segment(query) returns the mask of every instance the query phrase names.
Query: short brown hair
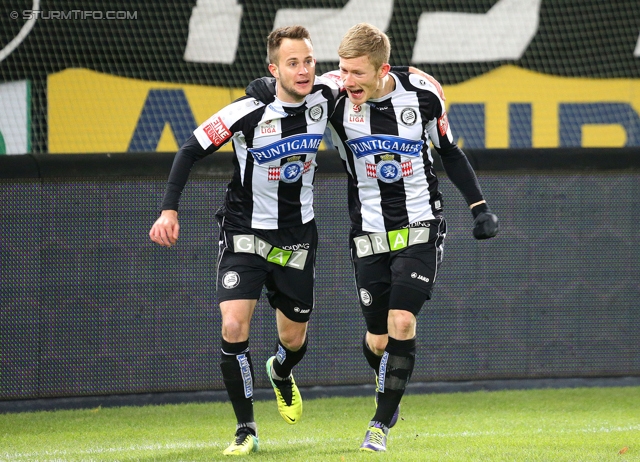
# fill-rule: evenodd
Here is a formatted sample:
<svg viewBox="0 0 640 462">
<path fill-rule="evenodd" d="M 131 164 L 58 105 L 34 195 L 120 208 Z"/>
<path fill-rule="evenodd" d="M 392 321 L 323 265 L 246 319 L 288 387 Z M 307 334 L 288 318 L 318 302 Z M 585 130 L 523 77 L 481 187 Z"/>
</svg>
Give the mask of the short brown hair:
<svg viewBox="0 0 640 462">
<path fill-rule="evenodd" d="M 364 23 L 360 23 L 350 28 L 344 36 L 338 49 L 338 55 L 342 58 L 349 59 L 367 56 L 376 69 L 380 68 L 383 64 L 389 62 L 391 48 L 389 39 L 387 35 L 376 27 L 370 24 Z"/>
<path fill-rule="evenodd" d="M 287 38 L 294 40 L 308 40 L 311 44 L 311 39 L 309 31 L 305 27 L 297 25 L 299 26 L 289 26 L 276 29 L 270 33 L 267 39 L 267 50 L 269 63 L 276 64 L 278 59 L 278 52 L 283 40 Z"/>
</svg>

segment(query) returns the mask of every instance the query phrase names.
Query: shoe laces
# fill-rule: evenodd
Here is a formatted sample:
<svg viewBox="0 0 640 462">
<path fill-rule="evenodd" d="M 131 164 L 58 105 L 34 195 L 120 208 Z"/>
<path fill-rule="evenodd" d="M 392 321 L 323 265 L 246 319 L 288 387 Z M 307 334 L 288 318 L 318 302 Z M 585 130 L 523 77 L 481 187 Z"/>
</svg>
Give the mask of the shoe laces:
<svg viewBox="0 0 640 462">
<path fill-rule="evenodd" d="M 236 445 L 243 446 L 249 444 L 251 433 L 247 431 L 242 431 L 237 433 L 236 437 L 235 442 Z"/>
<path fill-rule="evenodd" d="M 385 435 L 383 431 L 383 430 L 376 428 L 370 430 L 368 440 L 372 443 L 380 446 L 384 445 L 384 439 Z"/>
</svg>

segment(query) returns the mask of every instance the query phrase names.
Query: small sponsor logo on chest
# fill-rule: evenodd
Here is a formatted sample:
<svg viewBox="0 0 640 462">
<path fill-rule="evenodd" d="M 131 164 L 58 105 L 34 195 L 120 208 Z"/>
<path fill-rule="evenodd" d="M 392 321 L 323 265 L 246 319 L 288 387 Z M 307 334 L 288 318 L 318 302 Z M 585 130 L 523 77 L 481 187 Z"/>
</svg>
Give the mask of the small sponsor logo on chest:
<svg viewBox="0 0 640 462">
<path fill-rule="evenodd" d="M 259 126 L 261 135 L 275 134 L 280 132 L 279 121 L 280 120 L 276 121 L 268 120 Z"/>
<path fill-rule="evenodd" d="M 363 106 L 350 104 L 348 115 L 348 122 L 353 123 L 364 124 L 366 116 L 367 111 L 367 107 Z"/>
</svg>

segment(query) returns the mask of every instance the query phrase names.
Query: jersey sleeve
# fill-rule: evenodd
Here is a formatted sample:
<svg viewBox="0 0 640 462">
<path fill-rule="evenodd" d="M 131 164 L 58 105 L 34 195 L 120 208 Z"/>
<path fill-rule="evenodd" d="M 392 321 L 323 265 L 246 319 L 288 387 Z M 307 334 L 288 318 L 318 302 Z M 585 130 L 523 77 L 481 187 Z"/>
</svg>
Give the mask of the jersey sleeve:
<svg viewBox="0 0 640 462">
<path fill-rule="evenodd" d="M 247 115 L 265 105 L 253 98 L 242 97 L 212 116 L 195 129 L 192 136 L 183 144 L 176 154 L 169 176 L 160 210 L 178 210 L 180 198 L 194 163 L 219 149 L 228 142 L 238 133 L 242 133 L 247 123 Z"/>
<path fill-rule="evenodd" d="M 247 115 L 259 108 L 265 105 L 254 98 L 245 96 L 235 101 L 207 119 L 198 127 L 194 130 L 193 134 L 202 148 L 206 150 L 210 149 L 213 153 L 228 142 L 234 134 L 243 129 L 242 125 Z"/>
<path fill-rule="evenodd" d="M 319 80 L 325 81 L 329 81 L 331 82 L 340 89 L 344 88 L 343 87 L 342 79 L 341 79 L 339 70 L 333 70 L 325 73 L 321 76 L 320 75 Z"/>
<path fill-rule="evenodd" d="M 342 85 L 342 80 L 340 77 L 339 71 L 331 71 L 315 78 L 315 86 L 321 86 L 323 94 L 328 101 L 329 115 L 333 114 L 337 103 L 341 96 L 347 95 Z"/>
<path fill-rule="evenodd" d="M 193 165 L 197 160 L 201 159 L 207 155 L 207 151 L 203 148 L 193 134 L 182 146 L 178 151 L 174 159 L 167 183 L 161 207 L 161 210 L 178 210 L 181 195 Z"/>
<path fill-rule="evenodd" d="M 416 74 L 409 74 L 408 79 L 418 92 L 422 116 L 427 122 L 425 129 L 429 135 L 430 139 L 441 158 L 443 166 L 448 177 L 461 193 L 468 205 L 484 200 L 483 195 L 476 175 L 465 153 L 457 145 L 454 141 L 444 103 L 440 97 L 436 87 L 432 83 Z"/>
<path fill-rule="evenodd" d="M 321 76 L 316 78 L 316 84 L 323 84 L 330 88 L 333 94 L 336 99 L 344 92 L 345 92 L 339 70 L 334 70 L 326 73 Z"/>
</svg>

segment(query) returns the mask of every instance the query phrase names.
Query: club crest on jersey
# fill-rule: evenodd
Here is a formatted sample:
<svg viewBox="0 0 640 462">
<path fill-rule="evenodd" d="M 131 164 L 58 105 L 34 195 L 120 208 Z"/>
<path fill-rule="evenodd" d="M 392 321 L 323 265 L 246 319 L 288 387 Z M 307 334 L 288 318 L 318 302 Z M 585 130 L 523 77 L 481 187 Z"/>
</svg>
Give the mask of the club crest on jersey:
<svg viewBox="0 0 640 462">
<path fill-rule="evenodd" d="M 376 178 L 385 183 L 392 183 L 397 181 L 403 177 L 411 176 L 413 172 L 411 161 L 399 162 L 394 160 L 394 156 L 389 154 L 381 156 L 381 161 L 376 164 L 366 162 L 366 167 L 367 177 L 372 178 Z"/>
<path fill-rule="evenodd" d="M 359 158 L 369 155 L 382 154 L 387 153 L 415 157 L 420 156 L 424 141 L 422 140 L 412 140 L 390 135 L 370 135 L 354 139 L 346 142 L 356 157 Z"/>
<path fill-rule="evenodd" d="M 308 112 L 310 119 L 315 122 L 319 121 L 322 117 L 324 112 L 323 107 L 320 105 L 316 105 L 312 107 L 311 107 Z"/>
<path fill-rule="evenodd" d="M 266 146 L 248 148 L 257 164 L 263 164 L 294 155 L 311 154 L 316 154 L 322 140 L 322 134 L 299 134 L 279 140 Z"/>
<path fill-rule="evenodd" d="M 400 117 L 401 121 L 407 126 L 411 126 L 415 124 L 417 120 L 417 115 L 414 109 L 410 108 L 406 108 L 401 112 Z"/>
<path fill-rule="evenodd" d="M 268 181 L 282 181 L 286 183 L 295 183 L 301 176 L 309 171 L 311 166 L 312 161 L 303 162 L 300 160 L 302 156 L 291 156 L 284 165 L 277 167 L 269 167 L 268 176 Z"/>
<path fill-rule="evenodd" d="M 280 119 L 276 120 L 268 120 L 263 123 L 259 125 L 260 133 L 262 135 L 276 134 L 280 132 Z"/>
<path fill-rule="evenodd" d="M 365 122 L 366 108 L 368 107 L 359 105 L 354 105 L 349 103 L 350 105 L 348 115 L 348 122 L 351 123 L 364 124 Z"/>
</svg>

